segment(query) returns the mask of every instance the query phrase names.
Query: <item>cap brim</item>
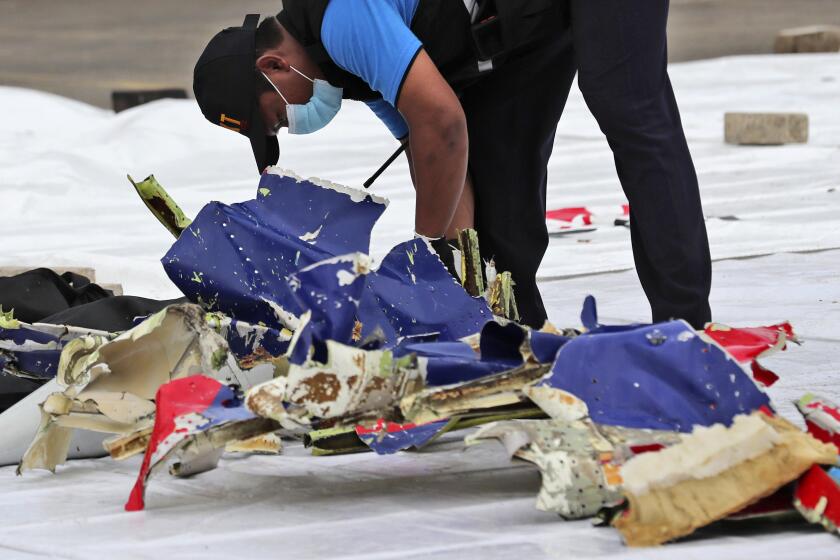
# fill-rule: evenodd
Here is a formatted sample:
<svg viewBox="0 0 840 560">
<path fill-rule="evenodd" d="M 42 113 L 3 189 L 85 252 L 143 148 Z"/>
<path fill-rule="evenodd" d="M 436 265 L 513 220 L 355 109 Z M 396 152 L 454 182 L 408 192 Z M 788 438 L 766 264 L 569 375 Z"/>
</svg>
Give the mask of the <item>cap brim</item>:
<svg viewBox="0 0 840 560">
<path fill-rule="evenodd" d="M 258 107 L 254 106 L 252 110 L 252 123 L 248 135 L 259 173 L 262 173 L 266 167 L 276 165 L 279 158 L 279 144 L 276 136 L 270 136 L 265 134 L 266 126 Z"/>
</svg>

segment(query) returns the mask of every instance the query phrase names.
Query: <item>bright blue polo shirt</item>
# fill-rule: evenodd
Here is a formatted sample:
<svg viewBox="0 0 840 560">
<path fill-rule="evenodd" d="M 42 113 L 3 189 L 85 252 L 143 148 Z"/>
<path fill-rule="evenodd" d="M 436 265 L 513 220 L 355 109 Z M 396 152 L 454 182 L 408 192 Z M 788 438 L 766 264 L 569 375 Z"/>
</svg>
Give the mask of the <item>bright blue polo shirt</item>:
<svg viewBox="0 0 840 560">
<path fill-rule="evenodd" d="M 409 28 L 420 0 L 332 0 L 327 7 L 322 23 L 321 40 L 327 52 L 337 66 L 363 79 L 370 88 L 382 94 L 382 99 L 366 103 L 385 124 L 396 138 L 404 138 L 408 133 L 408 126 L 395 107 L 401 86 L 408 70 L 423 44 Z"/>
</svg>

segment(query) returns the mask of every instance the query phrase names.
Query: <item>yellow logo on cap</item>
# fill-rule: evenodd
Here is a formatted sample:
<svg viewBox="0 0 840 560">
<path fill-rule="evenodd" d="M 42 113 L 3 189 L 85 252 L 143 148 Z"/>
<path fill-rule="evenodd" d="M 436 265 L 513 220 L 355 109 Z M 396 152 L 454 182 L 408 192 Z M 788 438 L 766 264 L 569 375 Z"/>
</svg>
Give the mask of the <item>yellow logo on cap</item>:
<svg viewBox="0 0 840 560">
<path fill-rule="evenodd" d="M 236 132 L 241 132 L 241 121 L 228 116 L 223 113 L 221 113 L 219 125 L 227 129 L 232 130 Z"/>
</svg>

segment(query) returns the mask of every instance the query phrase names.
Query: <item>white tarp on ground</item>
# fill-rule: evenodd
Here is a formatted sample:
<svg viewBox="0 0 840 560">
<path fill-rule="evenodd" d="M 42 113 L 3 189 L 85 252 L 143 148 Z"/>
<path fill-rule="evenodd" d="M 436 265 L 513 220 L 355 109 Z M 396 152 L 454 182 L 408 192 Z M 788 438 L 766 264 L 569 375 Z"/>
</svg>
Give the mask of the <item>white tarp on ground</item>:
<svg viewBox="0 0 840 560">
<path fill-rule="evenodd" d="M 121 511 L 140 463 L 99 460 L 74 461 L 54 475 L 40 472 L 16 479 L 13 468 L 0 468 L 0 557 L 120 558 L 279 557 L 384 558 L 432 555 L 438 558 L 566 558 L 618 554 L 630 558 L 837 558 L 840 542 L 817 528 L 783 524 L 761 530 L 716 526 L 687 541 L 654 550 L 632 551 L 622 547 L 616 530 L 591 528 L 588 522 L 566 522 L 534 508 L 540 475 L 531 465 L 509 463 L 500 447 L 489 445 L 463 451 L 457 438 L 422 453 L 379 457 L 369 454 L 314 459 L 296 445 L 279 457 L 223 460 L 221 468 L 188 481 L 158 476 L 149 488 L 148 511 L 128 514 Z M 16 108 L 5 112 L 0 127 L 0 237 L 3 241 L 0 265 L 76 264 L 96 267 L 101 282 L 122 282 L 130 294 L 157 297 L 178 296 L 157 262 L 172 238 L 149 214 L 123 176 L 127 172 L 139 179 L 152 172 L 191 216 L 210 198 L 233 202 L 253 197 L 257 182 L 247 140 L 207 124 L 190 101 L 163 101 L 117 115 L 47 94 L 0 87 L 0 106 Z M 733 58 L 676 65 L 671 71 L 699 174 L 707 216 L 739 216 L 740 221 L 710 220 L 713 258 L 840 248 L 840 54 Z M 764 361 L 782 377 L 769 392 L 787 418 L 797 418 L 790 401 L 809 389 L 840 401 L 837 361 L 840 339 L 840 250 L 720 262 L 716 266 L 712 297 L 715 320 L 744 326 L 790 319 L 806 344 Z M 396 146 L 365 108 L 348 104 L 334 124 L 312 138 L 281 138 L 281 164 L 300 173 L 358 186 Z M 576 92 L 561 123 L 551 164 L 548 206 L 612 207 L 624 202 L 606 145 Z M 563 326 L 576 324 L 582 296 L 594 293 L 604 322 L 647 320 L 648 309 L 633 271 L 542 282 L 550 319 Z M 553 239 L 541 275 L 546 278 L 632 267 L 627 230 L 609 227 L 597 232 Z M 722 115 L 725 110 L 804 111 L 811 116 L 811 139 L 808 145 L 763 148 L 726 146 L 722 142 Z M 393 201 L 374 233 L 374 252 L 379 255 L 411 234 L 412 192 L 402 160 L 373 187 Z"/>
</svg>

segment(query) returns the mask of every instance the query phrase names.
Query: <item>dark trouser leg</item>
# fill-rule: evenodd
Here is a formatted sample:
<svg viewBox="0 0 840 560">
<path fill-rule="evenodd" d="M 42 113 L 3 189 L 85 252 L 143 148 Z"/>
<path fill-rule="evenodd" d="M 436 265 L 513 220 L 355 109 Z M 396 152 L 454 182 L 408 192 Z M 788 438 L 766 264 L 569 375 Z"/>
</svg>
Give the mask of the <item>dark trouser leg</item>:
<svg viewBox="0 0 840 560">
<path fill-rule="evenodd" d="M 557 123 L 562 113 L 575 71 L 569 35 L 558 30 L 557 38 L 550 44 L 531 53 L 510 61 L 463 94 L 462 101 L 468 124 L 470 148 L 469 170 L 474 183 L 476 199 L 476 225 L 483 259 L 494 258 L 498 271 L 510 271 L 515 282 L 515 294 L 522 322 L 538 328 L 545 322 L 546 314 L 536 283 L 536 273 L 548 243 L 545 216 L 546 165 L 552 149 Z"/>
<path fill-rule="evenodd" d="M 669 0 L 571 0 L 571 18 L 581 91 L 614 153 L 617 172 L 631 209 L 631 237 L 637 273 L 651 305 L 654 322 L 681 317 L 698 328 L 711 319 L 708 299 L 711 282 L 711 267 L 708 243 L 695 172 L 682 127 L 679 114 L 667 72 L 666 31 Z"/>
</svg>

